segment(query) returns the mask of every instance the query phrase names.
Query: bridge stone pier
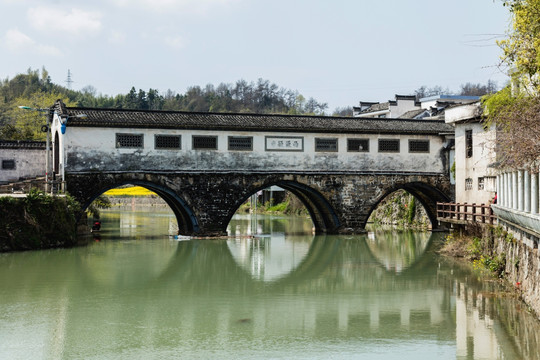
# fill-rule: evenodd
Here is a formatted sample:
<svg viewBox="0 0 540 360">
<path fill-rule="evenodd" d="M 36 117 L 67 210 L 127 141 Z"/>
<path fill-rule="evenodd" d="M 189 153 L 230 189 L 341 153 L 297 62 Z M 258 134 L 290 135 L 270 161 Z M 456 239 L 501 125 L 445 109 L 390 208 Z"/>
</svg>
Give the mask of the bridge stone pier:
<svg viewBox="0 0 540 360">
<path fill-rule="evenodd" d="M 304 116 L 201 113 L 74 108 L 67 108 L 59 101 L 53 108 L 52 126 L 54 171 L 56 178 L 63 181 L 68 192 L 81 202 L 84 208 L 106 190 L 126 184 L 141 185 L 155 192 L 167 202 L 177 217 L 181 234 L 203 236 L 224 235 L 231 218 L 242 203 L 259 190 L 276 185 L 296 195 L 308 209 L 318 233 L 363 233 L 368 217 L 381 200 L 398 189 L 405 189 L 423 204 L 436 229 L 436 202 L 453 200 L 454 192 L 449 172 L 454 129 L 440 121 L 391 119 L 368 119 Z"/>
</svg>

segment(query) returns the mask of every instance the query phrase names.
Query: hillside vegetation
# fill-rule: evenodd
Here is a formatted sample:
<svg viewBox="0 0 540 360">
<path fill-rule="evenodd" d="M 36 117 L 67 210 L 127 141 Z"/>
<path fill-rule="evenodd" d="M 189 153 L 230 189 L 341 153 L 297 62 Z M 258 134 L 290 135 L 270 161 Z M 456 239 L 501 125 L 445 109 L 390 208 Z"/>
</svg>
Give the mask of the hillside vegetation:
<svg viewBox="0 0 540 360">
<path fill-rule="evenodd" d="M 0 139 L 27 140 L 44 140 L 46 135 L 40 130 L 46 121 L 44 117 L 47 112 L 27 111 L 21 110 L 17 106 L 26 106 L 38 109 L 45 109 L 51 107 L 57 99 L 61 99 L 67 106 L 124 109 L 239 113 L 270 113 L 308 115 L 324 115 L 328 105 L 311 98 L 307 99 L 297 91 L 283 88 L 267 80 L 259 79 L 255 82 L 239 80 L 232 84 L 207 85 L 203 87 L 191 86 L 183 94 L 169 89 L 163 93 L 151 88 L 146 91 L 142 89 L 137 90 L 133 85 L 127 93 L 112 96 L 100 94 L 93 86 L 87 86 L 80 90 L 72 90 L 52 82 L 48 73 L 43 67 L 42 71 L 29 69 L 26 73 L 17 75 L 13 78 L 0 81 Z"/>
</svg>

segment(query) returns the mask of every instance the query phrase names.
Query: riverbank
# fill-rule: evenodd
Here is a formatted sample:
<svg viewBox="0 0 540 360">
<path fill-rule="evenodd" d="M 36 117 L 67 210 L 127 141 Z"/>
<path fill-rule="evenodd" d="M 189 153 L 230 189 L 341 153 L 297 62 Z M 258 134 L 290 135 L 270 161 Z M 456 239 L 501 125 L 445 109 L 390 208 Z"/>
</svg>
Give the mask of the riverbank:
<svg viewBox="0 0 540 360">
<path fill-rule="evenodd" d="M 0 252 L 43 249 L 74 246 L 78 244 L 76 215 L 80 209 L 79 204 L 72 198 L 68 196 L 62 197 L 52 196 L 36 190 L 31 190 L 25 197 L 18 197 L 4 196 L 0 197 Z"/>
<path fill-rule="evenodd" d="M 502 279 L 513 288 L 514 292 L 527 304 L 536 317 L 540 320 L 540 257 L 538 249 L 532 249 L 508 233 L 501 227 L 469 225 L 463 233 L 454 232 L 447 236 L 447 240 L 440 252 L 445 255 L 464 259 L 472 263 L 474 267 L 487 269 L 492 272 L 495 277 Z"/>
</svg>

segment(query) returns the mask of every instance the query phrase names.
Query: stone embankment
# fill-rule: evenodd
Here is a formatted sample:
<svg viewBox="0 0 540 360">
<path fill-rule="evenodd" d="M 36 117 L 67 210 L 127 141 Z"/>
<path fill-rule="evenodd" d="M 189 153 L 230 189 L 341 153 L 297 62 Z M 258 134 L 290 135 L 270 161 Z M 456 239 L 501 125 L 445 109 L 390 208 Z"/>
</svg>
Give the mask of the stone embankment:
<svg viewBox="0 0 540 360">
<path fill-rule="evenodd" d="M 450 236 L 441 252 L 447 255 L 457 257 L 463 257 L 490 270 L 510 284 L 520 297 L 530 308 L 540 320 L 540 255 L 537 248 L 532 248 L 518 239 L 514 238 L 512 234 L 508 233 L 500 226 L 494 227 L 488 225 L 472 224 L 461 229 L 462 236 L 456 231 Z"/>
<path fill-rule="evenodd" d="M 505 236 L 495 236 L 491 250 L 495 256 L 505 257 L 505 277 L 517 290 L 523 299 L 531 308 L 540 319 L 540 256 L 537 248 L 533 249 L 526 245 L 522 242 L 513 238 L 509 235 Z"/>
</svg>

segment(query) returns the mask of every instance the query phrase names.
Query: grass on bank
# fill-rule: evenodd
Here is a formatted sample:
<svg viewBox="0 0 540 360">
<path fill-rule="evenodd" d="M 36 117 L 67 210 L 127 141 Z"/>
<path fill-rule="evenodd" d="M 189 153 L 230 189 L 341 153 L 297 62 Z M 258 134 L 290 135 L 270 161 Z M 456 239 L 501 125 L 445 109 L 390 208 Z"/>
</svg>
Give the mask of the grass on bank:
<svg viewBox="0 0 540 360">
<path fill-rule="evenodd" d="M 453 232 L 446 236 L 445 243 L 440 252 L 441 254 L 454 257 L 463 258 L 473 263 L 474 269 L 485 269 L 501 279 L 504 275 L 506 266 L 506 259 L 505 254 L 495 254 L 491 251 L 486 251 L 486 249 L 492 249 L 493 241 L 493 237 L 499 237 L 503 236 L 507 241 L 511 241 L 512 237 L 499 227 L 491 227 L 484 231 L 479 227 L 471 226 L 467 235 L 457 233 Z"/>
</svg>

